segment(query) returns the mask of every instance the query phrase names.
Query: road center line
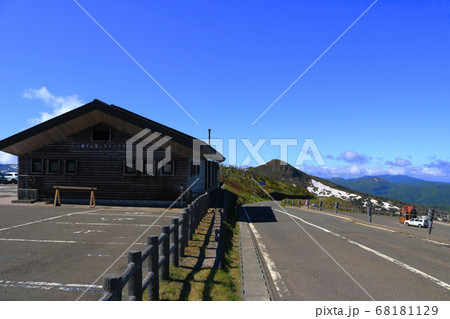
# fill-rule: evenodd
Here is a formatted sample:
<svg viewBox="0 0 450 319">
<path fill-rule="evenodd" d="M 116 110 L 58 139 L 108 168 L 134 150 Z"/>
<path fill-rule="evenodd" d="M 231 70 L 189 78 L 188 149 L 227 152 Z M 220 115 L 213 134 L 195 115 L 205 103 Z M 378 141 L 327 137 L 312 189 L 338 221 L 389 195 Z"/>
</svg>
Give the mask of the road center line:
<svg viewBox="0 0 450 319">
<path fill-rule="evenodd" d="M 290 216 L 291 218 L 302 230 L 329 258 L 348 276 L 368 297 L 374 301 L 376 301 L 375 300 L 365 288 L 352 276 L 332 257 L 330 253 L 328 253 L 320 243 L 303 227 L 291 216 L 291 214 L 287 213 L 285 209 L 281 207 L 279 203 L 275 201 L 273 197 L 258 183 L 252 178 L 252 179 L 272 200 L 276 205 L 281 208 L 282 212 Z"/>
<path fill-rule="evenodd" d="M 358 222 L 355 222 L 356 224 L 364 226 L 373 228 L 381 230 L 390 232 L 394 233 L 397 232 L 393 230 L 380 227 L 366 224 Z"/>
<path fill-rule="evenodd" d="M 321 215 L 323 215 L 338 218 L 343 219 L 348 221 L 352 221 L 352 219 L 334 214 L 335 215 L 331 214 L 318 212 L 311 210 L 306 211 L 301 208 L 293 206 L 287 208 L 295 208 L 300 210 L 304 212 L 313 213 Z"/>
<path fill-rule="evenodd" d="M 294 218 L 298 219 L 302 221 L 307 224 L 309 224 L 320 229 L 325 232 L 335 235 L 336 234 L 331 231 L 330 231 L 325 228 L 309 223 L 298 217 L 294 215 L 290 214 L 285 211 L 274 209 L 274 210 L 290 216 L 293 221 L 303 230 L 320 249 L 339 267 L 357 286 L 366 293 L 368 297 L 374 301 L 376 301 L 375 300 L 367 290 L 352 276 L 350 274 L 339 262 L 337 262 L 335 258 L 326 250 L 325 249 L 313 236 L 309 234 L 309 232 L 300 225 Z"/>
<path fill-rule="evenodd" d="M 327 229 L 306 221 L 299 217 L 280 210 L 275 210 L 291 217 L 299 220 L 309 225 L 326 232 L 331 234 L 352 244 L 357 246 L 382 258 L 402 267 L 412 272 L 432 281 L 435 283 L 448 290 L 450 290 L 450 284 L 449 284 L 438 279 L 411 266 L 400 261 L 359 243 L 345 237 L 337 233 L 331 231 Z"/>
<path fill-rule="evenodd" d="M 429 242 L 435 244 L 447 247 L 450 247 L 450 244 L 445 243 L 429 239 L 424 239 L 424 240 Z"/>
</svg>

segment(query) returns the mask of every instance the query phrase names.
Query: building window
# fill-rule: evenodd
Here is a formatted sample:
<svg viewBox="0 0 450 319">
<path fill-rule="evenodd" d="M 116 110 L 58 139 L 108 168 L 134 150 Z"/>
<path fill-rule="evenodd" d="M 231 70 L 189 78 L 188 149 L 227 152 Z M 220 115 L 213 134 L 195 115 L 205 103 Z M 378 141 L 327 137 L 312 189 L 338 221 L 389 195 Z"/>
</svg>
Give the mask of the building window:
<svg viewBox="0 0 450 319">
<path fill-rule="evenodd" d="M 134 161 L 132 167 L 128 167 L 126 164 L 126 161 L 123 161 L 124 165 L 124 169 L 123 174 L 125 176 L 136 176 L 136 166 Z"/>
<path fill-rule="evenodd" d="M 164 165 L 161 169 L 161 175 L 174 175 L 174 161 L 170 161 L 170 162 Z"/>
<path fill-rule="evenodd" d="M 92 142 L 111 142 L 111 130 L 110 128 L 102 127 L 92 128 Z"/>
<path fill-rule="evenodd" d="M 31 159 L 31 173 L 36 174 L 42 174 L 43 172 L 43 160 Z"/>
<path fill-rule="evenodd" d="M 153 161 L 153 167 L 151 172 L 147 171 L 147 160 L 144 160 L 143 167 L 143 172 L 142 172 L 144 176 L 153 176 L 157 174 L 155 174 L 156 170 L 155 169 L 156 165 L 156 161 Z"/>
<path fill-rule="evenodd" d="M 77 160 L 65 160 L 65 173 L 68 174 L 73 174 L 73 175 L 77 174 Z"/>
<path fill-rule="evenodd" d="M 47 167 L 48 173 L 53 174 L 59 174 L 60 172 L 60 161 L 57 159 L 49 159 L 47 162 Z"/>
</svg>

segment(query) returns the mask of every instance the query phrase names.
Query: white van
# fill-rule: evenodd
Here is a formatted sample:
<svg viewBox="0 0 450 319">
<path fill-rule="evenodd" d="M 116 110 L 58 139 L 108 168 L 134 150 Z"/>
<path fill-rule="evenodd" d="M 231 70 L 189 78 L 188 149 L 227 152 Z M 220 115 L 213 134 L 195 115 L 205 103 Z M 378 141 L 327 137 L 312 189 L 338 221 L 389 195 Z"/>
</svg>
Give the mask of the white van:
<svg viewBox="0 0 450 319">
<path fill-rule="evenodd" d="M 420 228 L 424 227 L 428 227 L 428 221 L 427 219 L 419 218 L 412 218 L 414 219 L 407 220 L 403 223 L 407 226 L 416 226 Z"/>
<path fill-rule="evenodd" d="M 18 180 L 18 173 L 16 172 L 10 172 L 5 174 L 5 177 L 7 181 L 5 182 L 8 183 L 17 184 Z"/>
</svg>

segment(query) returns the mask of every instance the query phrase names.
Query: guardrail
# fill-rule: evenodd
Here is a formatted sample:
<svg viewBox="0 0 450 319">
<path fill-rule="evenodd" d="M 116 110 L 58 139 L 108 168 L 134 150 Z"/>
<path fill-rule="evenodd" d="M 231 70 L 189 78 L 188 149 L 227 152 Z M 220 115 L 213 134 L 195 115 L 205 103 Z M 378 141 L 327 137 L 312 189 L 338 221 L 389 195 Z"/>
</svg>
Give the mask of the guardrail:
<svg viewBox="0 0 450 319">
<path fill-rule="evenodd" d="M 158 236 L 149 236 L 147 239 L 147 247 L 143 252 L 134 250 L 128 252 L 128 263 L 127 267 L 122 274 L 106 274 L 103 278 L 103 294 L 100 301 L 121 301 L 123 296 L 123 290 L 128 284 L 128 301 L 142 301 L 144 291 L 147 290 L 147 296 L 148 300 L 159 300 L 159 287 L 160 279 L 165 280 L 169 279 L 170 273 L 169 274 L 170 265 L 179 266 L 179 257 L 184 256 L 184 252 L 197 227 L 209 208 L 209 193 L 204 193 L 185 208 L 181 218 L 171 219 L 171 225 L 161 227 L 161 234 Z M 147 273 L 143 279 L 143 265 L 146 264 Z"/>
</svg>

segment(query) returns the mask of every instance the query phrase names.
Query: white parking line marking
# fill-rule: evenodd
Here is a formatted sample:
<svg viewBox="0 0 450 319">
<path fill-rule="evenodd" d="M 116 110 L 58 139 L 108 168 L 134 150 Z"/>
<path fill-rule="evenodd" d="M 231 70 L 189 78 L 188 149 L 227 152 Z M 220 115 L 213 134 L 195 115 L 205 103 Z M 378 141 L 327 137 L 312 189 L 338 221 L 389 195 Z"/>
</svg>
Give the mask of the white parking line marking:
<svg viewBox="0 0 450 319">
<path fill-rule="evenodd" d="M 98 230 L 81 230 L 73 232 L 75 234 L 82 234 L 97 233 L 103 233 L 106 231 Z"/>
<path fill-rule="evenodd" d="M 129 227 L 127 226 L 138 227 L 147 227 L 151 225 L 147 224 L 123 224 L 105 223 L 91 223 L 73 222 L 55 222 L 55 224 L 68 225 L 76 225 L 95 226 L 124 226 Z"/>
<path fill-rule="evenodd" d="M 197 178 L 183 193 L 173 202 L 172 203 L 155 221 L 138 236 L 134 242 L 130 244 L 128 248 L 121 254 L 121 256 L 126 253 L 127 249 L 128 250 L 144 236 L 146 232 L 150 230 L 153 225 L 157 223 L 172 207 L 175 203 L 185 195 L 197 182 L 200 178 Z M 102 278 L 111 267 L 118 262 L 120 258 L 117 258 L 110 266 L 95 279 L 92 283 L 93 284 Z M 78 301 L 83 297 L 84 293 L 83 293 L 75 300 Z"/>
<path fill-rule="evenodd" d="M 0 232 L 3 231 L 32 225 L 56 219 L 63 217 L 66 217 L 74 215 L 86 214 L 89 212 L 94 212 L 103 210 L 104 209 L 99 209 L 92 211 L 92 210 L 81 212 L 70 213 L 63 215 L 56 216 L 40 220 L 35 221 L 13 226 L 7 227 L 0 229 Z"/>
<path fill-rule="evenodd" d="M 286 214 L 301 221 L 318 229 L 322 230 L 335 236 L 359 247 L 380 257 L 391 262 L 400 266 L 412 272 L 432 281 L 444 288 L 450 291 L 450 284 L 449 284 L 438 279 L 411 266 L 400 261 L 375 250 L 352 240 L 345 237 L 341 235 L 319 226 L 312 223 L 308 222 L 297 216 L 283 212 L 284 211 L 276 210 L 282 213 Z"/>
<path fill-rule="evenodd" d="M 73 244 L 87 244 L 92 245 L 90 244 L 109 245 L 130 245 L 130 243 L 110 242 L 84 242 L 80 241 L 60 240 L 55 240 L 41 239 L 43 240 L 35 239 L 34 239 L 12 238 L 0 238 L 0 241 L 22 242 L 46 243 L 52 243 Z M 146 245 L 146 243 L 136 243 L 136 245 Z"/>
<path fill-rule="evenodd" d="M 148 217 L 157 218 L 161 215 L 159 214 L 132 214 L 134 215 L 129 214 L 125 214 L 109 213 L 86 213 L 82 215 L 101 216 L 116 216 L 126 218 L 130 218 L 130 216 L 139 217 Z M 177 216 L 171 215 L 166 215 L 161 218 L 180 218 L 180 216 L 178 214 Z"/>
<path fill-rule="evenodd" d="M 114 218 L 102 217 L 101 220 L 104 221 L 110 220 L 115 221 L 131 221 L 135 219 L 135 218 L 130 217 L 126 217 Z"/>
<path fill-rule="evenodd" d="M 123 255 L 121 256 L 117 255 L 105 254 L 88 254 L 85 256 L 90 257 L 110 257 L 117 258 L 117 257 L 121 258 L 125 258 L 128 257 Z"/>
<path fill-rule="evenodd" d="M 97 285 L 93 286 L 94 285 L 80 284 L 67 284 L 51 282 L 22 281 L 0 280 L 0 287 L 5 288 L 22 288 L 31 289 L 50 290 L 54 288 L 59 290 L 66 291 L 83 291 L 87 288 L 89 288 L 89 292 L 102 292 L 102 286 Z"/>
</svg>

